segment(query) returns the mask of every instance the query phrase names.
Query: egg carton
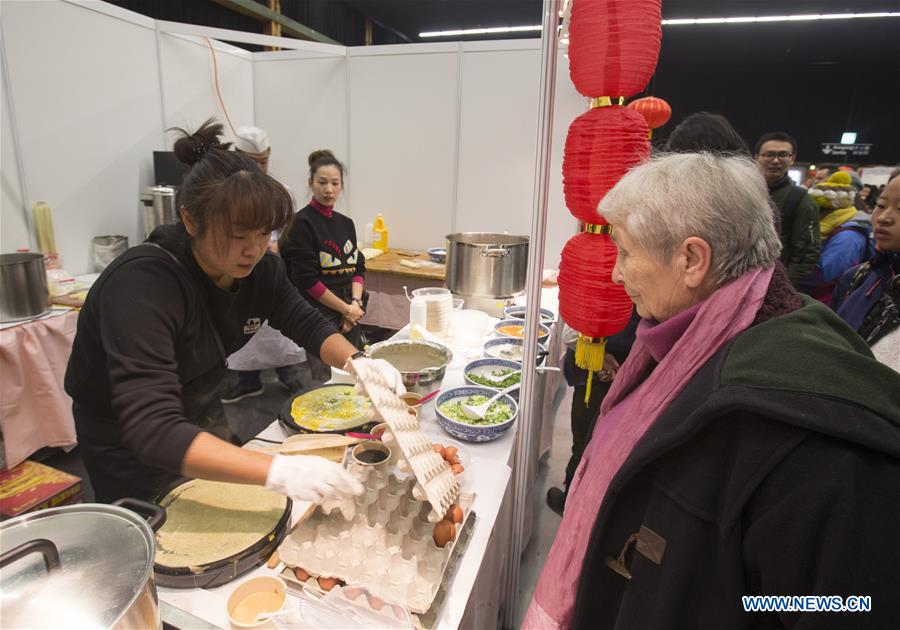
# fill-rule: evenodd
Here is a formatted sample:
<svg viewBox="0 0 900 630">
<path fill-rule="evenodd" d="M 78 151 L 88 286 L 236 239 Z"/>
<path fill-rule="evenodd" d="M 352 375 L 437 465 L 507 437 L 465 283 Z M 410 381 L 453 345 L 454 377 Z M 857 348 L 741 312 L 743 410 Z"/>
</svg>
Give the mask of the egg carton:
<svg viewBox="0 0 900 630">
<path fill-rule="evenodd" d="M 417 482 L 413 489 L 414 497 L 427 502 L 432 506 L 428 518 L 430 522 L 437 522 L 441 520 L 460 494 L 461 486 L 446 461 L 432 449 L 432 443 L 421 430 L 421 426 L 416 415 L 410 414 L 408 405 L 398 397 L 378 370 L 364 364 L 351 363 L 351 367 L 356 375 L 358 382 L 372 401 L 375 411 L 390 427 L 394 444 L 388 443 L 392 450 L 398 445 L 402 456 L 397 458 L 397 466 L 400 471 L 413 473 Z"/>
<path fill-rule="evenodd" d="M 415 477 L 399 472 L 395 474 L 386 468 L 356 466 L 364 471 L 354 470 L 366 487 L 366 492 L 353 498 L 326 502 L 320 505 L 285 538 L 278 550 L 279 556 L 287 567 L 301 567 L 312 576 L 305 586 L 318 588 L 315 577 L 332 577 L 341 579 L 348 585 L 366 587 L 385 599 L 407 607 L 411 612 L 422 614 L 443 601 L 445 579 L 452 571 L 452 565 L 467 543 L 475 523 L 475 513 L 471 510 L 474 494 L 459 495 L 459 505 L 463 512 L 462 522 L 456 525 L 456 536 L 443 547 L 438 547 L 433 538 L 435 526 L 428 518 L 432 507 L 414 496 Z M 287 578 L 296 581 L 292 573 Z"/>
</svg>

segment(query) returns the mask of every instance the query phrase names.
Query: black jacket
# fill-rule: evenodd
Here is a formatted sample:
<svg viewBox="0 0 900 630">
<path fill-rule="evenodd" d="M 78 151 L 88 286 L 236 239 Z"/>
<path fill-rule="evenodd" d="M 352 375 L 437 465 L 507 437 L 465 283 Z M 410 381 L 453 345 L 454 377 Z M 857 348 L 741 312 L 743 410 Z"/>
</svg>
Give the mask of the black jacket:
<svg viewBox="0 0 900 630">
<path fill-rule="evenodd" d="M 65 389 L 73 399 L 78 439 L 90 461 L 89 472 L 118 481 L 121 488 L 134 487 L 136 496 L 148 496 L 172 479 L 181 468 L 184 453 L 198 432 L 208 410 L 218 402 L 217 390 L 226 369 L 225 358 L 243 347 L 264 321 L 316 355 L 325 338 L 336 332 L 297 292 L 288 280 L 279 257 L 267 253 L 247 278 L 238 281 L 234 292 L 218 288 L 196 264 L 183 225 L 161 226 L 150 235 L 149 244 L 136 245 L 114 261 L 93 284 L 80 315 L 65 379 Z"/>
<path fill-rule="evenodd" d="M 864 343 L 823 305 L 807 303 L 803 308 L 748 329 L 710 359 L 644 435 L 612 481 L 593 526 L 577 596 L 572 627 L 633 629 L 830 628 L 900 628 L 900 375 L 873 360 Z M 871 595 L 871 613 L 744 613 L 741 595 Z M 631 580 L 610 568 L 624 548 L 624 564 Z"/>
<path fill-rule="evenodd" d="M 780 214 L 779 234 L 782 245 L 780 260 L 784 264 L 791 282 L 796 286 L 814 270 L 822 249 L 819 218 L 820 210 L 815 201 L 807 194 L 805 189 L 794 184 L 786 174 L 782 179 L 769 186 L 769 193 Z"/>
</svg>

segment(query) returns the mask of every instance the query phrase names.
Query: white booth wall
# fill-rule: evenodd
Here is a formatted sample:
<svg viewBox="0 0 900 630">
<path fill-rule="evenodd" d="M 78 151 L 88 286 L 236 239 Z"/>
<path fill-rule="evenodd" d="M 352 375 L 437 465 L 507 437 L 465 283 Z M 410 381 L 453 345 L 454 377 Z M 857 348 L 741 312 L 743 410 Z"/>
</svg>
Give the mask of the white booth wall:
<svg viewBox="0 0 900 630">
<path fill-rule="evenodd" d="M 331 148 L 348 166 L 346 193 L 339 208 L 355 219 L 359 237 L 378 211 L 385 215 L 393 247 L 418 248 L 441 245 L 451 231 L 507 231 L 514 234 L 530 233 L 538 107 L 540 40 L 425 44 L 349 48 L 303 42 L 300 49 L 255 54 L 211 39 L 216 51 L 222 96 L 234 125 L 257 124 L 268 131 L 272 144 L 271 173 L 290 186 L 301 205 L 308 199 L 306 158 L 312 149 Z M 3 83 L 2 252 L 34 244 L 26 214 L 36 200 L 46 201 L 53 210 L 58 248 L 68 271 L 77 274 L 92 271 L 91 237 L 104 234 L 125 234 L 133 245 L 143 238 L 138 199 L 142 189 L 152 183 L 152 151 L 171 148 L 170 126 L 194 128 L 211 115 L 226 122 L 216 94 L 211 54 L 204 39 L 167 32 L 153 20 L 102 2 L 4 0 L 0 13 L 7 74 Z M 571 85 L 565 57 L 558 66 L 546 266 L 555 266 L 563 244 L 574 233 L 576 222 L 565 209 L 561 184 L 561 156 L 568 124 L 587 104 Z M 18 156 L 13 138 L 20 140 Z"/>
<path fill-rule="evenodd" d="M 210 51 L 201 39 L 161 34 L 157 43 L 156 21 L 102 2 L 3 0 L 1 12 L 4 57 L 9 74 L 4 82 L 2 154 L 3 197 L 0 224 L 3 252 L 36 245 L 28 217 L 32 204 L 41 199 L 52 208 L 57 248 L 69 273 L 78 274 L 94 271 L 90 247 L 94 236 L 110 234 L 126 235 L 132 245 L 143 241 L 143 226 L 139 208 L 139 193 L 153 181 L 152 151 L 171 148 L 165 129 L 171 126 L 196 126 L 213 114 L 223 120 L 215 92 Z M 252 53 L 213 41 L 217 54 L 223 94 L 232 117 L 253 124 Z M 17 159 L 14 137 L 18 137 L 21 162 Z M 19 170 L 24 176 L 24 194 L 20 183 Z"/>
<path fill-rule="evenodd" d="M 271 166 L 274 174 L 291 187 L 301 204 L 308 198 L 306 158 L 314 149 L 329 148 L 347 165 L 346 190 L 338 209 L 353 218 L 362 241 L 366 224 L 382 212 L 389 228 L 391 246 L 418 249 L 443 245 L 446 234 L 461 231 L 501 231 L 530 234 L 534 184 L 540 66 L 540 43 L 537 39 L 491 42 L 422 44 L 349 48 L 347 54 L 300 52 L 258 53 L 254 58 L 256 123 L 268 131 L 273 144 Z M 561 54 L 558 68 L 546 258 L 544 266 L 556 266 L 563 244 L 576 230 L 576 223 L 564 206 L 561 176 L 562 151 L 569 123 L 586 108 L 586 100 L 577 93 L 568 78 L 567 60 Z"/>
</svg>

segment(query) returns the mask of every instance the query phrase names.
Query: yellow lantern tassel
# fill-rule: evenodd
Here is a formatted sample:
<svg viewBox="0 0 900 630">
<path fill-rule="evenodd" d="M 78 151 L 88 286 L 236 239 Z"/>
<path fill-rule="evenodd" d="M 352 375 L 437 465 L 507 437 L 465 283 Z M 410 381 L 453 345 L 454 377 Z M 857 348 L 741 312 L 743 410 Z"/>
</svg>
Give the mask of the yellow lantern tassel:
<svg viewBox="0 0 900 630">
<path fill-rule="evenodd" d="M 594 338 L 579 334 L 576 346 L 575 361 L 577 366 L 588 371 L 588 378 L 585 399 L 585 406 L 589 402 L 593 377 L 593 373 L 602 370 L 605 352 L 606 338 Z"/>
</svg>

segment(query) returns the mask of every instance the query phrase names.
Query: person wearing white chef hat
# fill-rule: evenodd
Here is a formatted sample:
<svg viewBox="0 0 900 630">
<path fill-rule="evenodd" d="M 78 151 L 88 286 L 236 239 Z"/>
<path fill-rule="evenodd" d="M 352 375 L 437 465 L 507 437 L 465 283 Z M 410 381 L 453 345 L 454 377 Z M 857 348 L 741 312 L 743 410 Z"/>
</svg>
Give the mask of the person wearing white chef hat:
<svg viewBox="0 0 900 630">
<path fill-rule="evenodd" d="M 263 395 L 264 389 L 261 374 L 262 370 L 274 368 L 279 383 L 289 393 L 295 393 L 304 387 L 295 365 L 308 359 L 303 349 L 264 323 L 255 336 L 238 352 L 228 357 L 230 373 L 220 393 L 220 399 L 225 404 L 235 403 L 246 398 Z M 241 126 L 236 129 L 233 148 L 255 161 L 264 173 L 268 174 L 271 149 L 269 137 L 265 130 L 256 126 Z M 277 253 L 278 232 L 273 232 L 270 238 L 269 249 Z"/>
</svg>

